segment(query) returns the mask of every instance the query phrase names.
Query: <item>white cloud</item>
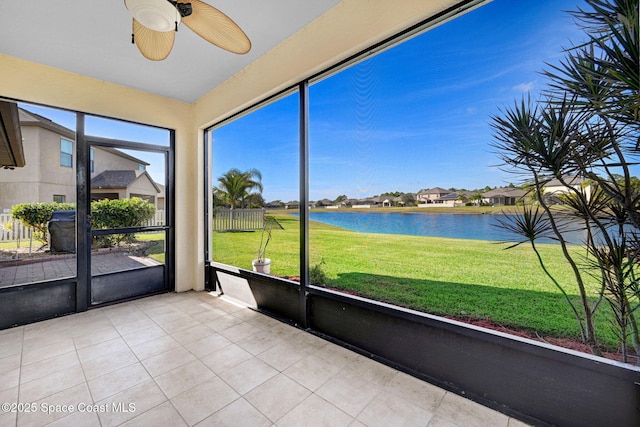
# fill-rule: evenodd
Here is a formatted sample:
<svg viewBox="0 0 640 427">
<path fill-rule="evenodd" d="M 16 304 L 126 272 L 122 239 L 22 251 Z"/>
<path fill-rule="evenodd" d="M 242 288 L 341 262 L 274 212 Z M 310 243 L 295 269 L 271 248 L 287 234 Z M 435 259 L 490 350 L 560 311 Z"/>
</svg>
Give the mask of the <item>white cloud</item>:
<svg viewBox="0 0 640 427">
<path fill-rule="evenodd" d="M 513 87 L 514 90 L 524 92 L 528 92 L 532 90 L 535 85 L 535 82 L 528 82 L 526 83 L 522 83 Z"/>
</svg>

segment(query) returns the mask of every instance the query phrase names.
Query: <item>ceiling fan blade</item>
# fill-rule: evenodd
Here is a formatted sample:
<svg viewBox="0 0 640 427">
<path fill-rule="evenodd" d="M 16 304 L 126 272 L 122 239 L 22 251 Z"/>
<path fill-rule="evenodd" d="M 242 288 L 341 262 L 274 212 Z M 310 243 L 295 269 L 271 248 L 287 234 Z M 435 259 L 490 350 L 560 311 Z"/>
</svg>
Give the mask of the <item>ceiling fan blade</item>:
<svg viewBox="0 0 640 427">
<path fill-rule="evenodd" d="M 192 7 L 192 14 L 188 16 L 182 17 L 182 22 L 193 31 L 200 36 L 211 43 L 221 48 L 237 54 L 246 54 L 251 48 L 251 42 L 243 31 L 236 23 L 223 13 L 217 9 L 199 0 L 178 0 L 178 3 L 191 3 Z"/>
<path fill-rule="evenodd" d="M 160 32 L 149 29 L 133 18 L 133 28 L 134 42 L 144 57 L 151 60 L 158 61 L 165 59 L 171 51 L 174 43 L 175 35 L 175 31 Z"/>
</svg>

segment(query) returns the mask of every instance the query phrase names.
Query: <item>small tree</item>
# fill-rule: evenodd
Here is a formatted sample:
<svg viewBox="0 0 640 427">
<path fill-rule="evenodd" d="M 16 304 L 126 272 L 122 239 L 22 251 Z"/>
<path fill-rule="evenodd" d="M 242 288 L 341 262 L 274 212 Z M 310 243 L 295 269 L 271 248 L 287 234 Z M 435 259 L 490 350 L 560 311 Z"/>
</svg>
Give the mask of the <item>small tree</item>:
<svg viewBox="0 0 640 427">
<path fill-rule="evenodd" d="M 581 23 L 590 41 L 568 51 L 564 61 L 544 72 L 550 82 L 545 98 L 537 102 L 523 100 L 493 119 L 498 154 L 509 171 L 521 175 L 531 190 L 544 215 L 532 208 L 525 208 L 523 214 L 505 218 L 503 225 L 523 236 L 536 252 L 541 266 L 566 297 L 579 323 L 583 339 L 596 355 L 600 353 L 592 317 L 604 297 L 612 308 L 625 362 L 628 340 L 640 351 L 638 325 L 634 313 L 640 305 L 636 273 L 640 248 L 637 232 L 640 222 L 640 195 L 630 170 L 640 159 L 640 65 L 638 0 L 586 0 L 593 11 L 580 10 L 571 14 Z M 542 236 L 550 236 L 557 240 L 572 270 L 580 300 L 575 306 L 567 296 L 566 284 L 559 284 L 547 271 L 534 243 Z M 545 186 L 552 180 L 557 180 L 567 191 L 559 196 L 562 206 L 552 206 L 545 199 Z M 584 231 L 584 253 L 579 254 L 571 249 L 567 232 L 577 228 Z M 598 283 L 597 289 L 590 289 L 589 281 Z"/>
<path fill-rule="evenodd" d="M 47 225 L 54 211 L 65 210 L 74 210 L 76 205 L 69 203 L 24 203 L 15 205 L 11 209 L 11 213 L 14 219 L 20 220 L 24 226 L 34 228 L 34 238 L 48 245 L 48 234 Z"/>
<path fill-rule="evenodd" d="M 214 193 L 215 196 L 224 203 L 228 204 L 232 208 L 241 208 L 245 206 L 245 201 L 251 198 L 253 194 L 259 194 L 264 190 L 261 182 L 262 176 L 259 170 L 255 169 L 250 169 L 246 171 L 240 171 L 239 169 L 233 168 L 226 172 L 225 174 L 218 178 L 219 184 Z M 251 193 L 252 190 L 257 190 L 259 193 Z"/>
</svg>

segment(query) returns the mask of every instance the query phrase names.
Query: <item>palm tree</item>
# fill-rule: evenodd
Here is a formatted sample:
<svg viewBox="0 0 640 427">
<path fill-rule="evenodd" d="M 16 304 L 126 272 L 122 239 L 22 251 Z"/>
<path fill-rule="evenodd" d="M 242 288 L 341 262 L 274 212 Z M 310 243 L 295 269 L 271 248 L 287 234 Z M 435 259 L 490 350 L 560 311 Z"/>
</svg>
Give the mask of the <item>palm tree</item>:
<svg viewBox="0 0 640 427">
<path fill-rule="evenodd" d="M 244 207 L 246 199 L 257 193 L 251 193 L 252 190 L 258 190 L 258 194 L 262 193 L 263 187 L 261 181 L 262 177 L 260 171 L 252 168 L 246 171 L 241 171 L 236 168 L 232 168 L 219 178 L 218 177 L 219 185 L 215 190 L 215 194 L 225 203 L 229 204 L 232 209 L 235 208 Z"/>
</svg>

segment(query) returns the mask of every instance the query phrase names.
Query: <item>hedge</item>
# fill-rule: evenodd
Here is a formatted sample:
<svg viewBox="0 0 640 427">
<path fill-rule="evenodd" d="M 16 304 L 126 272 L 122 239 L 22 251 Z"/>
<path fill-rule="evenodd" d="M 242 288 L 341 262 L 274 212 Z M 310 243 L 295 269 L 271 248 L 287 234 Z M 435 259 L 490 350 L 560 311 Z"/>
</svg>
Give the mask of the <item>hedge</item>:
<svg viewBox="0 0 640 427">
<path fill-rule="evenodd" d="M 137 197 L 123 199 L 109 200 L 107 199 L 91 202 L 92 229 L 107 229 L 140 226 L 153 218 L 155 211 L 154 205 Z M 57 203 L 24 203 L 13 206 L 11 212 L 14 218 L 20 220 L 26 227 L 31 227 L 35 230 L 34 238 L 48 244 L 47 225 L 54 211 L 65 210 L 75 210 L 75 203 Z M 118 243 L 126 238 L 130 239 L 130 235 L 116 235 L 113 237 L 109 236 L 99 239 L 102 244 L 109 244 Z"/>
</svg>

